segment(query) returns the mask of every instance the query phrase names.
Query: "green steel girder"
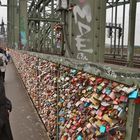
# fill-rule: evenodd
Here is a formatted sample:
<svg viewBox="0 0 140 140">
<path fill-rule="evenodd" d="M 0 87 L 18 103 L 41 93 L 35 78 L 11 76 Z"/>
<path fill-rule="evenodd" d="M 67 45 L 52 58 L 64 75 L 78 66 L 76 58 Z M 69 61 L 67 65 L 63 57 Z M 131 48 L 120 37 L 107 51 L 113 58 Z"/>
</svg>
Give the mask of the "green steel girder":
<svg viewBox="0 0 140 140">
<path fill-rule="evenodd" d="M 60 22 L 60 20 L 59 19 L 47 18 L 37 18 L 29 17 L 28 20 L 31 21 L 35 21 L 48 22 Z"/>
<path fill-rule="evenodd" d="M 116 1 L 114 2 L 113 3 L 108 1 L 107 4 L 109 4 L 105 7 L 108 8 L 106 9 L 111 8 L 116 6 Z M 125 0 L 127 1 L 123 2 L 119 0 L 118 0 L 117 5 L 118 6 L 124 5 L 124 3 L 127 4 L 131 3 L 130 2 L 130 0 Z"/>
<path fill-rule="evenodd" d="M 51 1 L 52 0 L 47 0 L 47 2 L 46 0 L 44 4 L 41 8 L 40 6 L 39 12 L 42 12 L 45 5 L 46 7 Z"/>
<path fill-rule="evenodd" d="M 62 16 L 61 16 L 59 12 L 56 11 L 56 9 L 55 7 L 52 11 L 52 4 L 53 2 L 53 5 L 57 4 L 54 2 L 56 1 L 48 0 L 36 0 L 36 1 L 34 0 L 34 2 L 32 1 L 29 6 L 28 14 L 29 14 L 28 18 L 28 22 L 32 22 L 31 21 L 38 23 L 36 24 L 41 23 L 42 23 L 46 26 L 48 27 L 49 25 L 46 24 L 50 23 L 52 24 L 57 23 L 64 23 L 61 20 Z M 112 0 L 107 0 L 106 3 L 106 9 L 113 7 L 115 7 L 116 6 L 116 2 L 112 3 Z M 118 0 L 117 6 L 122 6 L 120 5 L 129 4 L 130 2 L 130 0 L 125 0 L 125 2 L 124 4 L 123 0 Z M 140 0 L 137 0 L 138 3 Z M 28 30 L 32 30 L 31 28 Z M 54 34 L 53 32 L 52 35 Z M 66 44 L 68 43 L 67 41 Z M 73 2 L 72 0 L 71 2 Z M 44 11 L 44 15 L 43 13 Z M 52 16 L 53 14 L 53 18 Z M 58 20 L 59 18 L 60 20 Z M 67 34 L 69 34 L 68 32 Z M 52 41 L 53 43 L 53 40 Z"/>
<path fill-rule="evenodd" d="M 35 3 L 35 0 L 32 0 L 32 1 L 28 10 L 28 13 L 30 13 Z"/>
<path fill-rule="evenodd" d="M 32 5 L 32 2 L 31 5 L 29 8 L 28 13 L 29 17 L 28 15 L 29 21 L 33 20 L 34 21 L 38 21 L 42 22 L 46 21 L 50 22 L 51 20 L 52 19 L 48 19 L 47 18 L 45 20 L 44 15 L 42 18 L 41 13 L 43 12 L 43 8 L 44 10 L 45 8 L 51 1 L 52 0 L 43 1 L 45 0 L 41 0 L 37 2 L 34 7 L 33 8 Z M 49 11 L 48 13 L 46 9 L 45 12 L 45 18 L 47 16 L 49 18 L 49 17 L 51 14 Z M 56 20 L 58 19 L 54 19 L 54 22 L 60 22 Z M 56 14 L 55 10 L 53 14 L 55 15 Z M 32 9 L 31 11 L 31 6 L 32 8 Z M 50 11 L 51 11 L 51 10 L 49 7 Z M 54 16 L 57 17 L 59 16 Z M 41 5 L 42 3 L 42 7 Z M 41 7 L 41 11 L 40 9 Z"/>
<path fill-rule="evenodd" d="M 7 5 L 0 5 L 2 7 L 7 7 Z"/>
<path fill-rule="evenodd" d="M 38 36 L 37 42 L 38 46 L 38 50 L 40 50 L 44 44 L 42 43 L 45 43 L 45 38 L 47 42 L 48 33 L 50 37 L 50 38 L 54 36 L 53 25 L 55 23 L 60 23 L 60 20 L 59 15 L 55 10 L 55 2 L 51 0 L 37 0 L 33 2 L 32 1 L 29 5 L 28 3 L 28 25 L 34 23 L 34 26 L 29 26 L 29 31 L 30 33 L 34 33 L 37 35 L 32 35 L 31 38 L 32 41 L 35 40 L 36 36 Z M 50 29 L 50 23 L 52 24 L 51 26 L 51 30 L 47 30 Z M 37 27 L 40 29 L 37 29 L 39 31 L 36 31 L 36 26 Z M 50 35 L 50 31 L 52 32 Z M 39 24 L 39 27 L 38 26 Z"/>
<path fill-rule="evenodd" d="M 42 0 L 38 1 L 38 2 L 36 6 L 38 9 L 40 6 L 44 1 L 45 0 Z"/>
<path fill-rule="evenodd" d="M 36 4 L 34 0 L 29 7 L 28 13 L 30 14 L 31 13 L 35 11 L 38 10 L 40 11 L 38 12 L 42 12 L 42 11 L 44 7 L 45 6 L 46 6 L 52 1 L 50 0 L 45 1 L 43 0 L 39 0 Z M 41 4 L 44 4 L 42 5 L 44 6 L 40 7 Z M 39 10 L 41 8 L 42 10 Z M 43 2 L 44 2 L 45 3 L 43 3 Z"/>
<path fill-rule="evenodd" d="M 42 30 L 42 33 L 40 37 L 40 48 L 42 48 L 44 44 L 43 44 L 47 37 L 50 32 L 50 30 L 51 26 L 47 26 L 49 27 L 45 28 L 45 30 Z"/>
<path fill-rule="evenodd" d="M 116 6 L 116 2 L 111 3 L 113 2 L 109 2 L 109 0 L 107 2 L 107 7 L 106 5 L 107 10 L 109 8 L 115 7 Z M 129 4 L 130 2 L 130 0 L 125 0 L 127 1 L 123 2 L 119 0 L 118 1 L 117 6 L 121 6 L 125 4 Z M 137 2 L 140 2 L 140 0 L 137 0 Z"/>
</svg>

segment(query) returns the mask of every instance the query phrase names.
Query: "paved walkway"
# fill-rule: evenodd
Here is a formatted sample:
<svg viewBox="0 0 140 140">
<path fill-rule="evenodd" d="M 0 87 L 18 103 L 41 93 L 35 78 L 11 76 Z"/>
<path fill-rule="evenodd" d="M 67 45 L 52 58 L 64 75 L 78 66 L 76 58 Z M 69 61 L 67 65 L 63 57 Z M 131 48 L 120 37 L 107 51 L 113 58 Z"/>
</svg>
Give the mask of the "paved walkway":
<svg viewBox="0 0 140 140">
<path fill-rule="evenodd" d="M 13 134 L 14 140 L 48 140 L 46 131 L 45 131 L 44 127 L 37 114 L 29 98 L 21 80 L 18 76 L 16 69 L 13 63 L 9 63 L 7 67 L 5 84 L 5 88 L 7 97 L 12 101 L 13 109 L 12 113 L 10 114 L 10 118 L 11 126 Z"/>
</svg>

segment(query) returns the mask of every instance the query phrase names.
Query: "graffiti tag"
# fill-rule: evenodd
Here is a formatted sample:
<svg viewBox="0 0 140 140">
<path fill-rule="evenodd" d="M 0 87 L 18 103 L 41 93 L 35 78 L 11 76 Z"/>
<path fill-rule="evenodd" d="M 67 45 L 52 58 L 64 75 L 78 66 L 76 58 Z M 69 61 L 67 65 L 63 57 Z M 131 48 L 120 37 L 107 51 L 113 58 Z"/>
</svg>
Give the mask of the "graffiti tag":
<svg viewBox="0 0 140 140">
<path fill-rule="evenodd" d="M 93 49 L 91 48 L 87 48 L 87 43 L 91 41 L 90 39 L 85 38 L 85 34 L 86 35 L 91 32 L 91 28 L 90 25 L 89 25 L 92 20 L 91 8 L 89 4 L 86 4 L 85 6 L 84 4 L 82 8 L 78 5 L 74 7 L 73 11 L 75 20 L 75 24 L 77 24 L 78 28 L 80 34 L 76 36 L 75 41 L 76 39 L 76 45 L 78 53 L 77 54 L 77 59 L 88 60 L 87 56 L 84 54 L 87 53 L 92 54 L 93 53 Z M 86 23 L 82 23 L 82 22 L 78 20 L 78 16 L 79 17 L 82 19 L 86 19 Z"/>
</svg>

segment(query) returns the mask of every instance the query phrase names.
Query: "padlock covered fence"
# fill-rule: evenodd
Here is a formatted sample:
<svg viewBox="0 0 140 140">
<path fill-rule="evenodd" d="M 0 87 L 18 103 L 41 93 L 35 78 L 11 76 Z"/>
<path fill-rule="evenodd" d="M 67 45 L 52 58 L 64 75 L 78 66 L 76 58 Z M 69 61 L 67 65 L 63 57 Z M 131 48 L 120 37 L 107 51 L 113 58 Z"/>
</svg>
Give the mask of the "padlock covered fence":
<svg viewBox="0 0 140 140">
<path fill-rule="evenodd" d="M 129 113 L 129 102 L 138 103 L 139 101 L 139 77 L 140 77 L 138 73 L 130 73 L 125 72 L 126 75 L 120 74 L 118 79 L 117 72 L 112 71 L 109 67 L 103 69 L 98 65 L 95 64 L 93 70 L 90 63 L 76 62 L 76 60 L 69 61 L 71 60 L 65 58 L 34 53 L 30 52 L 20 51 L 11 50 L 11 53 L 13 61 L 32 101 L 35 106 L 38 113 L 48 132 L 49 136 L 51 140 L 82 140 L 107 139 L 116 138 L 119 140 L 124 140 L 128 132 L 126 127 L 127 123 L 127 117 Z M 127 79 L 123 77 L 127 75 Z"/>
</svg>

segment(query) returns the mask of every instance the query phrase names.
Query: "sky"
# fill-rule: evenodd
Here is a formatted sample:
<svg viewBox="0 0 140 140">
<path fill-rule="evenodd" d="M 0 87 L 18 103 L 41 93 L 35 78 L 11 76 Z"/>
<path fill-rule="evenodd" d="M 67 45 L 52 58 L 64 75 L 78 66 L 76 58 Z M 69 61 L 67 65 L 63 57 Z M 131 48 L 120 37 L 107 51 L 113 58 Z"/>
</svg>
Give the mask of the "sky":
<svg viewBox="0 0 140 140">
<path fill-rule="evenodd" d="M 7 8 L 5 7 L 0 6 L 0 24 L 1 22 L 2 17 L 4 21 L 6 24 L 7 20 Z M 6 5 L 7 4 L 7 0 L 1 0 L 2 4 Z"/>
<path fill-rule="evenodd" d="M 137 13 L 136 18 L 137 16 L 136 21 L 136 26 L 135 41 L 135 45 L 140 45 L 140 3 L 137 3 Z M 127 44 L 128 32 L 128 25 L 129 9 L 129 5 L 127 5 L 126 8 L 126 13 L 125 20 L 126 18 L 125 25 L 125 44 Z M 5 7 L 1 7 L 0 5 L 0 23 L 2 18 L 3 18 L 4 22 L 7 23 L 7 8 Z M 118 11 L 118 23 L 121 23 L 122 21 L 122 6 L 119 6 Z M 107 10 L 107 13 L 106 22 L 110 22 L 111 12 L 111 10 Z M 2 4 L 7 4 L 7 0 L 1 0 Z M 109 43 L 110 42 L 109 39 L 106 39 L 106 43 Z"/>
<path fill-rule="evenodd" d="M 140 47 L 140 3 L 137 3 L 136 20 L 135 36 L 135 45 L 139 45 Z M 124 38 L 125 45 L 127 44 L 128 36 L 128 30 L 129 16 L 129 4 L 127 4 L 126 7 L 125 22 L 125 40 Z M 122 23 L 122 16 L 123 10 L 123 6 L 119 6 L 118 11 L 118 19 L 117 17 L 118 24 L 121 23 Z M 111 9 L 109 10 L 107 10 L 107 14 L 106 21 L 108 24 L 111 20 Z M 110 42 L 109 39 L 106 39 L 107 44 L 108 43 Z"/>
</svg>

